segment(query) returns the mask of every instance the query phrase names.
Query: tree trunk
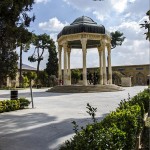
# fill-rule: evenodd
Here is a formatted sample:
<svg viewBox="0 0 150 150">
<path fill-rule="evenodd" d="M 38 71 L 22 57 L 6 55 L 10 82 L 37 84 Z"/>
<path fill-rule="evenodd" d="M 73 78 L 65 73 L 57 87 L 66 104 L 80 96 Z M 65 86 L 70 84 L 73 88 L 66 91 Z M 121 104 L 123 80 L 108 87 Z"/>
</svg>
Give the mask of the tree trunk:
<svg viewBox="0 0 150 150">
<path fill-rule="evenodd" d="M 22 88 L 22 45 L 21 43 L 20 50 L 20 69 L 19 82 L 19 87 Z"/>
<path fill-rule="evenodd" d="M 39 71 L 40 61 L 38 59 L 37 68 L 37 85 L 40 83 L 38 82 L 39 80 Z"/>
<path fill-rule="evenodd" d="M 33 96 L 32 89 L 32 80 L 30 78 L 30 90 L 31 96 L 32 108 L 34 108 Z"/>
</svg>

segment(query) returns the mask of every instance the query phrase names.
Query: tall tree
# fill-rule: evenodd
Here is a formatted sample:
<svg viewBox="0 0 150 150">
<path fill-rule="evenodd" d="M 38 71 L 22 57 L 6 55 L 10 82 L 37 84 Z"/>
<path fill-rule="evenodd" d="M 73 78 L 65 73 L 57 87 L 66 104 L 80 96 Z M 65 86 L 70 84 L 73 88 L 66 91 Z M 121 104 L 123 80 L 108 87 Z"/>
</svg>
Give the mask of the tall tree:
<svg viewBox="0 0 150 150">
<path fill-rule="evenodd" d="M 29 17 L 29 15 L 27 14 L 32 8 L 32 6 L 34 2 L 34 0 L 23 1 L 13 0 L 1 0 L 0 3 L 0 46 L 0 55 L 1 61 L 0 63 L 3 64 L 1 67 L 0 75 L 1 81 L 6 80 L 7 76 L 11 75 L 11 73 L 16 74 L 17 70 L 17 62 L 18 58 L 16 52 L 13 50 L 17 47 L 16 42 L 19 38 L 18 35 L 19 31 L 18 29 L 19 27 L 26 28 L 24 27 L 29 27 L 31 21 L 33 21 L 35 17 Z M 8 68 L 8 64 L 10 65 Z"/>
<path fill-rule="evenodd" d="M 56 49 L 55 43 L 51 38 L 50 44 L 48 48 L 49 55 L 48 62 L 46 65 L 46 71 L 48 74 L 50 78 L 51 75 L 55 75 L 57 78 L 58 74 L 58 61 Z"/>
<path fill-rule="evenodd" d="M 1 50 L 0 51 L 0 87 L 2 87 L 6 81 L 6 78 L 9 77 L 12 79 L 14 79 L 16 76 L 16 72 L 18 71 L 17 64 L 18 57 L 17 53 L 11 50 L 5 50 L 7 51 Z"/>
<path fill-rule="evenodd" d="M 17 42 L 17 46 L 20 47 L 20 53 L 19 58 L 20 56 L 20 61 L 18 62 L 20 62 L 19 66 L 20 64 L 19 73 L 19 87 L 22 87 L 22 57 L 23 51 L 26 52 L 29 50 L 32 36 L 32 33 L 30 32 L 26 29 L 21 27 L 20 29 L 19 27 L 18 37 L 20 37 Z"/>
<path fill-rule="evenodd" d="M 34 33 L 33 38 L 33 44 L 35 47 L 34 54 L 33 52 L 32 56 L 28 57 L 28 60 L 31 62 L 36 62 L 37 60 L 37 79 L 39 76 L 39 70 L 40 64 L 43 59 L 43 54 L 46 48 L 47 49 L 48 49 L 50 45 L 50 36 L 45 33 L 40 35 L 35 35 Z"/>
<path fill-rule="evenodd" d="M 111 44 L 113 50 L 116 46 L 118 46 L 122 45 L 122 44 L 125 38 L 123 35 L 124 34 L 118 31 L 114 31 L 116 32 L 111 32 L 111 39 L 112 37 Z"/>
<path fill-rule="evenodd" d="M 149 16 L 149 21 L 144 21 L 144 24 L 140 24 L 141 26 L 141 28 L 143 28 L 147 29 L 147 32 L 143 34 L 146 34 L 146 40 L 149 40 L 150 42 L 150 10 L 148 11 L 147 11 L 146 15 Z"/>
</svg>

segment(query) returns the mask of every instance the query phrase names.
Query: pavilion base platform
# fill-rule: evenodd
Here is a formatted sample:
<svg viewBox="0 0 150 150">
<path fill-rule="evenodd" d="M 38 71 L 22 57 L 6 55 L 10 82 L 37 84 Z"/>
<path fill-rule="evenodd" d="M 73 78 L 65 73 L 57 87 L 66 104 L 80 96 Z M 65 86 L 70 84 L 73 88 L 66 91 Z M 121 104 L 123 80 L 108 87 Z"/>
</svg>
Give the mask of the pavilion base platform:
<svg viewBox="0 0 150 150">
<path fill-rule="evenodd" d="M 113 92 L 125 90 L 121 87 L 113 84 L 110 85 L 110 84 L 107 85 L 89 85 L 85 86 L 79 85 L 74 85 L 60 86 L 56 86 L 48 90 L 47 92 L 63 93 L 89 93 L 104 92 Z"/>
</svg>

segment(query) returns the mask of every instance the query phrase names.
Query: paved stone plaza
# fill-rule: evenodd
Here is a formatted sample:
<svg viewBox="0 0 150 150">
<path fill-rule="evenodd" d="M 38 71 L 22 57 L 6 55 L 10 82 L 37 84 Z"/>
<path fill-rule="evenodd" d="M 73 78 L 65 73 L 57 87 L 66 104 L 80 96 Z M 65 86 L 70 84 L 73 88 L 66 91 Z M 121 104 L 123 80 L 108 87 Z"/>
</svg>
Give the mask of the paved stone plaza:
<svg viewBox="0 0 150 150">
<path fill-rule="evenodd" d="M 100 120 L 111 111 L 117 107 L 120 100 L 127 98 L 129 93 L 131 97 L 143 90 L 147 86 L 137 86 L 133 87 L 124 88 L 124 91 L 114 92 L 89 93 L 74 93 L 76 94 L 68 93 L 54 93 L 44 92 L 48 89 L 34 89 L 33 92 L 35 109 L 31 109 L 31 105 L 29 109 L 28 109 L 11 112 L 0 114 L 0 150 L 53 150 L 58 149 L 60 144 L 71 137 L 73 133 L 71 121 L 76 121 L 81 127 L 91 122 L 89 115 L 86 112 L 86 104 L 88 103 L 94 107 L 98 108 L 97 115 L 98 119 Z M 19 90 L 19 97 L 25 97 L 30 99 L 30 94 L 29 90 Z M 9 99 L 10 95 L 9 96 L 10 91 L 4 91 L 0 90 L 0 99 Z"/>
</svg>

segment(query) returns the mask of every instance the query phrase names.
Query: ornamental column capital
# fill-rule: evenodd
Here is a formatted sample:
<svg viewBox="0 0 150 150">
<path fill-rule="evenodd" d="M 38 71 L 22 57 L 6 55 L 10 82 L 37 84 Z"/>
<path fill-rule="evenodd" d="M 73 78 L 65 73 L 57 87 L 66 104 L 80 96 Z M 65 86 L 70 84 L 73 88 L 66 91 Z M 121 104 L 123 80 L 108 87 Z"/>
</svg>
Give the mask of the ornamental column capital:
<svg viewBox="0 0 150 150">
<path fill-rule="evenodd" d="M 71 47 L 68 47 L 67 50 L 68 53 L 72 52 L 71 51 Z"/>
<path fill-rule="evenodd" d="M 63 48 L 66 49 L 68 48 L 68 42 L 64 42 L 63 44 Z"/>
<path fill-rule="evenodd" d="M 103 50 L 101 46 L 98 46 L 97 48 L 99 52 L 102 52 Z"/>
</svg>

